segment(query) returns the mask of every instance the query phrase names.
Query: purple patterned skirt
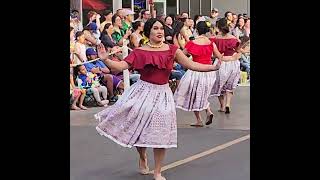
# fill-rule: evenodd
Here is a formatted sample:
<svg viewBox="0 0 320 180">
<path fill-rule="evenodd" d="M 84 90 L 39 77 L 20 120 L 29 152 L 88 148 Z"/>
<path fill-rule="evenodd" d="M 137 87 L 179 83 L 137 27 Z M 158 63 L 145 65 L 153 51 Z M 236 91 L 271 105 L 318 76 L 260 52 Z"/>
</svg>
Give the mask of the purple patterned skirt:
<svg viewBox="0 0 320 180">
<path fill-rule="evenodd" d="M 216 71 L 208 72 L 198 72 L 190 70 L 187 70 L 187 71 L 184 75 L 180 81 L 179 86 L 178 86 L 174 95 L 174 99 L 176 104 L 176 107 L 186 111 L 201 111 L 208 108 L 210 103 L 208 102 L 208 98 L 210 94 L 211 90 L 216 79 Z"/>
<path fill-rule="evenodd" d="M 236 88 L 240 78 L 240 61 L 236 60 L 238 61 L 222 62 L 220 68 L 217 72 L 217 78 L 215 83 L 212 89 L 210 96 L 218 96 L 223 95 L 227 92 L 233 92 L 235 88 Z"/>
<path fill-rule="evenodd" d="M 99 124 L 96 128 L 100 134 L 105 136 L 122 146 L 131 148 L 133 146 L 159 148 L 170 148 L 177 147 L 177 134 L 176 115 L 176 111 L 172 92 L 168 84 L 160 85 L 153 84 L 142 80 L 139 80 L 127 90 L 124 93 L 121 97 L 115 104 L 96 114 L 95 113 L 95 118 L 99 120 Z"/>
</svg>

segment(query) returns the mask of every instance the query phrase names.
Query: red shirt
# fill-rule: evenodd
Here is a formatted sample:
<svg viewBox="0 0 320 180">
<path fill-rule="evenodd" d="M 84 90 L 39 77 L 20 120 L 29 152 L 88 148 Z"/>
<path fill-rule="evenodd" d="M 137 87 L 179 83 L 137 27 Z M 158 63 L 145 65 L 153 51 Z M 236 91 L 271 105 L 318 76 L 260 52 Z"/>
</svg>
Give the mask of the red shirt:
<svg viewBox="0 0 320 180">
<path fill-rule="evenodd" d="M 206 45 L 202 45 L 196 44 L 192 41 L 190 41 L 185 45 L 185 49 L 189 52 L 188 53 L 192 55 L 193 61 L 196 62 L 203 64 L 212 64 L 211 58 L 213 51 L 213 47 L 212 43 Z"/>
<path fill-rule="evenodd" d="M 132 66 L 130 67 L 138 71 L 141 75 L 140 79 L 154 84 L 158 84 L 160 85 L 168 83 L 170 74 L 173 67 L 175 53 L 178 48 L 177 46 L 169 44 L 169 50 L 161 51 L 149 51 L 136 48 L 124 59 L 124 60 Z"/>
<path fill-rule="evenodd" d="M 235 52 L 236 54 L 236 49 L 239 45 L 240 43 L 237 39 L 233 38 L 227 39 L 223 39 L 215 38 L 214 41 L 218 49 L 221 54 L 224 53 L 224 56 L 232 56 Z"/>
</svg>

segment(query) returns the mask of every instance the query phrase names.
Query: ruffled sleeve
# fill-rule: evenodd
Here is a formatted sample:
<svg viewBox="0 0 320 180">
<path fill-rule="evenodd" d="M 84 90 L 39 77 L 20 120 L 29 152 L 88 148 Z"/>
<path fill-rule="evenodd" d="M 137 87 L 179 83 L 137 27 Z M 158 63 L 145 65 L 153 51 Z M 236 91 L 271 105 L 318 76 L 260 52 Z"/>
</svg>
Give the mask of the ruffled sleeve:
<svg viewBox="0 0 320 180">
<path fill-rule="evenodd" d="M 188 41 L 185 46 L 185 48 L 189 53 L 192 48 L 193 42 L 192 41 Z"/>
<path fill-rule="evenodd" d="M 231 39 L 227 42 L 230 42 L 228 44 L 229 48 L 235 48 L 239 46 L 240 44 L 240 42 L 236 39 Z"/>
<path fill-rule="evenodd" d="M 188 52 L 189 53 L 194 56 L 200 56 L 204 54 L 212 53 L 213 48 L 212 44 L 204 45 L 198 45 L 194 43 L 191 41 L 189 41 L 185 46 L 185 48 Z"/>
<path fill-rule="evenodd" d="M 173 44 L 169 44 L 169 47 L 174 58 L 176 52 L 179 47 Z"/>
<path fill-rule="evenodd" d="M 170 49 L 166 51 L 147 51 L 139 49 L 135 49 L 124 59 L 131 67 L 132 68 L 137 70 L 142 69 L 144 69 L 145 66 L 150 65 L 151 65 L 159 69 L 170 69 L 170 71 L 173 67 L 173 61 L 176 51 L 178 47 L 173 45 L 169 45 Z"/>
<path fill-rule="evenodd" d="M 220 52 L 220 53 L 224 53 L 225 56 L 230 56 L 236 52 L 235 49 L 239 46 L 240 42 L 237 39 L 233 38 L 231 39 L 216 39 L 216 43 L 217 47 Z"/>
<path fill-rule="evenodd" d="M 134 66 L 136 59 L 136 55 L 135 50 L 130 53 L 128 55 L 124 60 L 125 61 L 132 67 L 134 67 Z"/>
</svg>

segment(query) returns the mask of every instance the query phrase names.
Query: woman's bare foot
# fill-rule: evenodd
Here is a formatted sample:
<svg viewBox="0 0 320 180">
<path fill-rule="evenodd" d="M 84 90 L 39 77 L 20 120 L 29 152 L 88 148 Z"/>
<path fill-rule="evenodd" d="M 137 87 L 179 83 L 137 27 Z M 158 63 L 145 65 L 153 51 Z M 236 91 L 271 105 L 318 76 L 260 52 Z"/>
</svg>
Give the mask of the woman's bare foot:
<svg viewBox="0 0 320 180">
<path fill-rule="evenodd" d="M 220 112 L 225 112 L 225 107 L 219 107 L 221 108 L 217 111 Z"/>
<path fill-rule="evenodd" d="M 82 109 L 76 106 L 77 105 L 72 105 L 71 108 L 73 110 L 80 110 Z"/>
<path fill-rule="evenodd" d="M 87 110 L 88 108 L 82 105 L 79 106 L 79 107 L 84 110 Z"/>
<path fill-rule="evenodd" d="M 146 175 L 149 174 L 149 168 L 147 164 L 147 158 L 143 159 L 139 158 L 139 166 L 140 172 L 142 175 Z"/>
<path fill-rule="evenodd" d="M 154 175 L 153 179 L 154 177 L 154 180 L 165 180 L 167 179 L 162 176 L 160 175 L 162 174 L 156 174 L 158 175 Z"/>
<path fill-rule="evenodd" d="M 190 126 L 197 127 L 203 127 L 204 126 L 202 122 L 196 122 L 198 123 L 190 124 Z"/>
<path fill-rule="evenodd" d="M 201 118 L 196 118 L 197 122 L 193 124 L 189 125 L 191 126 L 196 127 L 203 127 L 204 126 L 202 122 L 202 118 L 200 117 Z"/>
</svg>

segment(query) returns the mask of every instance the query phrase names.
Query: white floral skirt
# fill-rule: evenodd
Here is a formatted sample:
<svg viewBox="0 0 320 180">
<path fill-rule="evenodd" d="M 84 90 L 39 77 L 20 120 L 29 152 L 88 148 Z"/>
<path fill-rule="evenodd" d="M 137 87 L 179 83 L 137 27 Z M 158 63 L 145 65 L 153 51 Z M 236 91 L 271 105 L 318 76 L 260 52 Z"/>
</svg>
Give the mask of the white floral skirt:
<svg viewBox="0 0 320 180">
<path fill-rule="evenodd" d="M 133 146 L 159 148 L 170 148 L 177 147 L 177 134 L 176 115 L 176 111 L 172 92 L 168 84 L 160 85 L 153 84 L 142 80 L 139 80 L 129 88 L 131 89 L 126 90 L 119 100 L 115 104 L 96 114 L 95 118 L 99 120 L 99 124 L 96 128 L 99 133 L 112 140 L 122 146 L 131 148 Z"/>
<path fill-rule="evenodd" d="M 208 98 L 209 96 L 216 79 L 216 71 L 206 72 L 198 72 L 190 70 L 187 70 L 187 71 L 182 78 L 178 86 L 174 95 L 174 99 L 176 104 L 176 107 L 186 111 L 201 111 L 208 108 L 210 103 L 208 102 Z"/>
</svg>

